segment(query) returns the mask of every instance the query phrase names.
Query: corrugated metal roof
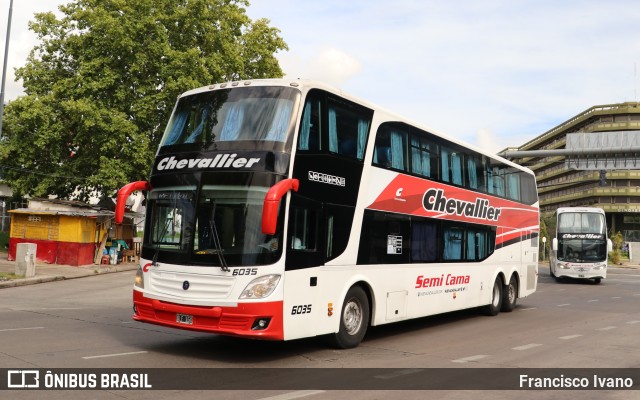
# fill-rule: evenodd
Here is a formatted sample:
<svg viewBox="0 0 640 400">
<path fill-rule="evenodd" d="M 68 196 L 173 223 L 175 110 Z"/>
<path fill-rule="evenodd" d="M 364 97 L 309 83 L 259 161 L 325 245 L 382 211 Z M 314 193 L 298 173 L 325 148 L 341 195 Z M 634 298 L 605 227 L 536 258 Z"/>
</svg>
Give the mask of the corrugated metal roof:
<svg viewBox="0 0 640 400">
<path fill-rule="evenodd" d="M 39 215 L 61 215 L 70 216 L 93 217 L 114 217 L 114 212 L 104 210 L 102 211 L 80 211 L 82 210 L 74 211 L 46 210 L 40 210 L 25 208 L 20 208 L 22 209 L 9 210 L 8 213 L 24 214 Z"/>
</svg>

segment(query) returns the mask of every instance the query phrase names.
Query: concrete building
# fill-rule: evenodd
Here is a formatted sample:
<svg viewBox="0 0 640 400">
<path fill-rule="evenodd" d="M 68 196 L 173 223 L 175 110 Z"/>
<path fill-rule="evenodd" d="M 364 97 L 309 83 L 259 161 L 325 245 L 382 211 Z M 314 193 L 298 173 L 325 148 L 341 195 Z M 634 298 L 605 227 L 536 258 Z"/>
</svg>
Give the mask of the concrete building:
<svg viewBox="0 0 640 400">
<path fill-rule="evenodd" d="M 606 212 L 609 230 L 615 232 L 622 232 L 626 242 L 640 242 L 640 152 L 636 153 L 633 145 L 623 145 L 628 151 L 620 153 L 614 159 L 600 154 L 600 167 L 596 167 L 595 158 L 581 160 L 582 166 L 591 165 L 591 169 L 581 170 L 577 162 L 568 162 L 564 155 L 556 155 L 513 159 L 517 162 L 530 168 L 535 172 L 538 184 L 541 212 L 545 215 L 552 213 L 559 207 L 584 206 L 600 207 Z M 562 123 L 516 149 L 507 149 L 521 151 L 567 149 L 567 134 L 580 133 L 584 136 L 603 136 L 634 137 L 640 140 L 640 102 L 627 102 L 618 104 L 594 106 Z M 606 170 L 606 177 L 601 175 L 601 170 Z M 570 139 L 582 135 L 569 135 Z M 609 132 L 601 135 L 597 132 Z"/>
</svg>

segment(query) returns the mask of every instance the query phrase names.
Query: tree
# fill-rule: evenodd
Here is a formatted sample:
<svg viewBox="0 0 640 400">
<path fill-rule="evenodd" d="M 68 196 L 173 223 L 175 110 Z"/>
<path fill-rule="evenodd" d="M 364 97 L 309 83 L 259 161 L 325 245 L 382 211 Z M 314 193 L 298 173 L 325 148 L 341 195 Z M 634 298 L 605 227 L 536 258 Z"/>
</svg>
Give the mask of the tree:
<svg viewBox="0 0 640 400">
<path fill-rule="evenodd" d="M 110 195 L 125 183 L 146 178 L 150 170 L 154 154 L 177 96 L 187 90 L 217 82 L 283 76 L 282 71 L 274 54 L 288 48 L 276 28 L 270 27 L 267 19 L 252 21 L 245 13 L 248 0 L 75 0 L 59 8 L 63 15 L 59 19 L 52 13 L 37 13 L 29 28 L 37 34 L 39 44 L 32 49 L 25 66 L 16 70 L 16 77 L 23 79 L 25 95 L 6 105 L 4 120 L 4 136 L 0 144 L 0 164 L 3 178 L 17 194 L 36 196 L 54 195 L 85 200 L 91 195 Z"/>
</svg>

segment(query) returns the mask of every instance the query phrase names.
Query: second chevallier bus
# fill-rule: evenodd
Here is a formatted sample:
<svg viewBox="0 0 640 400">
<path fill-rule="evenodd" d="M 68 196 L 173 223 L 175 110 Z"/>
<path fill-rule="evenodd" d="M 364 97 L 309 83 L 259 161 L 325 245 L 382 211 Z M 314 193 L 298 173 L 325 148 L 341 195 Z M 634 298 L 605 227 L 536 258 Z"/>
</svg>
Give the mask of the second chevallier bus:
<svg viewBox="0 0 640 400">
<path fill-rule="evenodd" d="M 517 300 L 536 291 L 539 220 L 538 200 L 534 176 L 530 170 L 447 137 L 319 83 L 299 80 L 259 80 L 218 84 L 189 91 L 179 97 L 159 147 L 149 181 L 133 182 L 119 191 L 116 220 L 121 220 L 126 198 L 135 190 L 148 190 L 141 261 L 133 290 L 134 320 L 171 327 L 261 339 L 282 340 L 325 335 L 341 348 L 357 346 L 370 326 L 479 306 L 488 314 L 514 310 Z"/>
<path fill-rule="evenodd" d="M 550 255 L 550 273 L 553 278 L 580 278 L 591 279 L 596 283 L 600 283 L 602 279 L 606 278 L 608 257 L 608 252 L 612 251 L 612 242 L 607 236 L 607 229 L 604 211 L 600 208 L 586 207 L 565 207 L 557 209 L 555 214 L 556 220 L 556 236 L 552 240 L 552 251 Z"/>
</svg>

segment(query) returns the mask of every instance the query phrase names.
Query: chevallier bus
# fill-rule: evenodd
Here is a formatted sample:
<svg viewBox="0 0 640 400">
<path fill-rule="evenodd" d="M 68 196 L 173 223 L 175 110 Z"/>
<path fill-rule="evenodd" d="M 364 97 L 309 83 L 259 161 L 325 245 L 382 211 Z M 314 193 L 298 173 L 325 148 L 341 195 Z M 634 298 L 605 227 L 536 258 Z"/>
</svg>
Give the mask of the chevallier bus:
<svg viewBox="0 0 640 400">
<path fill-rule="evenodd" d="M 612 242 L 607 236 L 607 229 L 605 213 L 602 209 L 593 207 L 563 207 L 557 209 L 555 213 L 556 225 L 556 235 L 552 240 L 552 250 L 550 256 L 550 275 L 555 278 L 575 278 L 592 279 L 594 283 L 599 284 L 606 276 L 607 270 L 608 254 L 612 249 Z"/>
<path fill-rule="evenodd" d="M 538 268 L 539 205 L 534 174 L 530 170 L 412 122 L 317 82 L 280 79 L 228 82 L 188 91 L 179 97 L 162 138 L 148 181 L 133 182 L 119 190 L 115 222 L 121 222 L 127 197 L 134 191 L 148 191 L 140 264 L 133 289 L 134 320 L 163 326 L 259 339 L 286 340 L 323 335 L 339 348 L 356 347 L 363 339 L 368 327 L 446 312 L 477 307 L 490 315 L 513 310 L 517 300 L 536 291 Z"/>
</svg>

